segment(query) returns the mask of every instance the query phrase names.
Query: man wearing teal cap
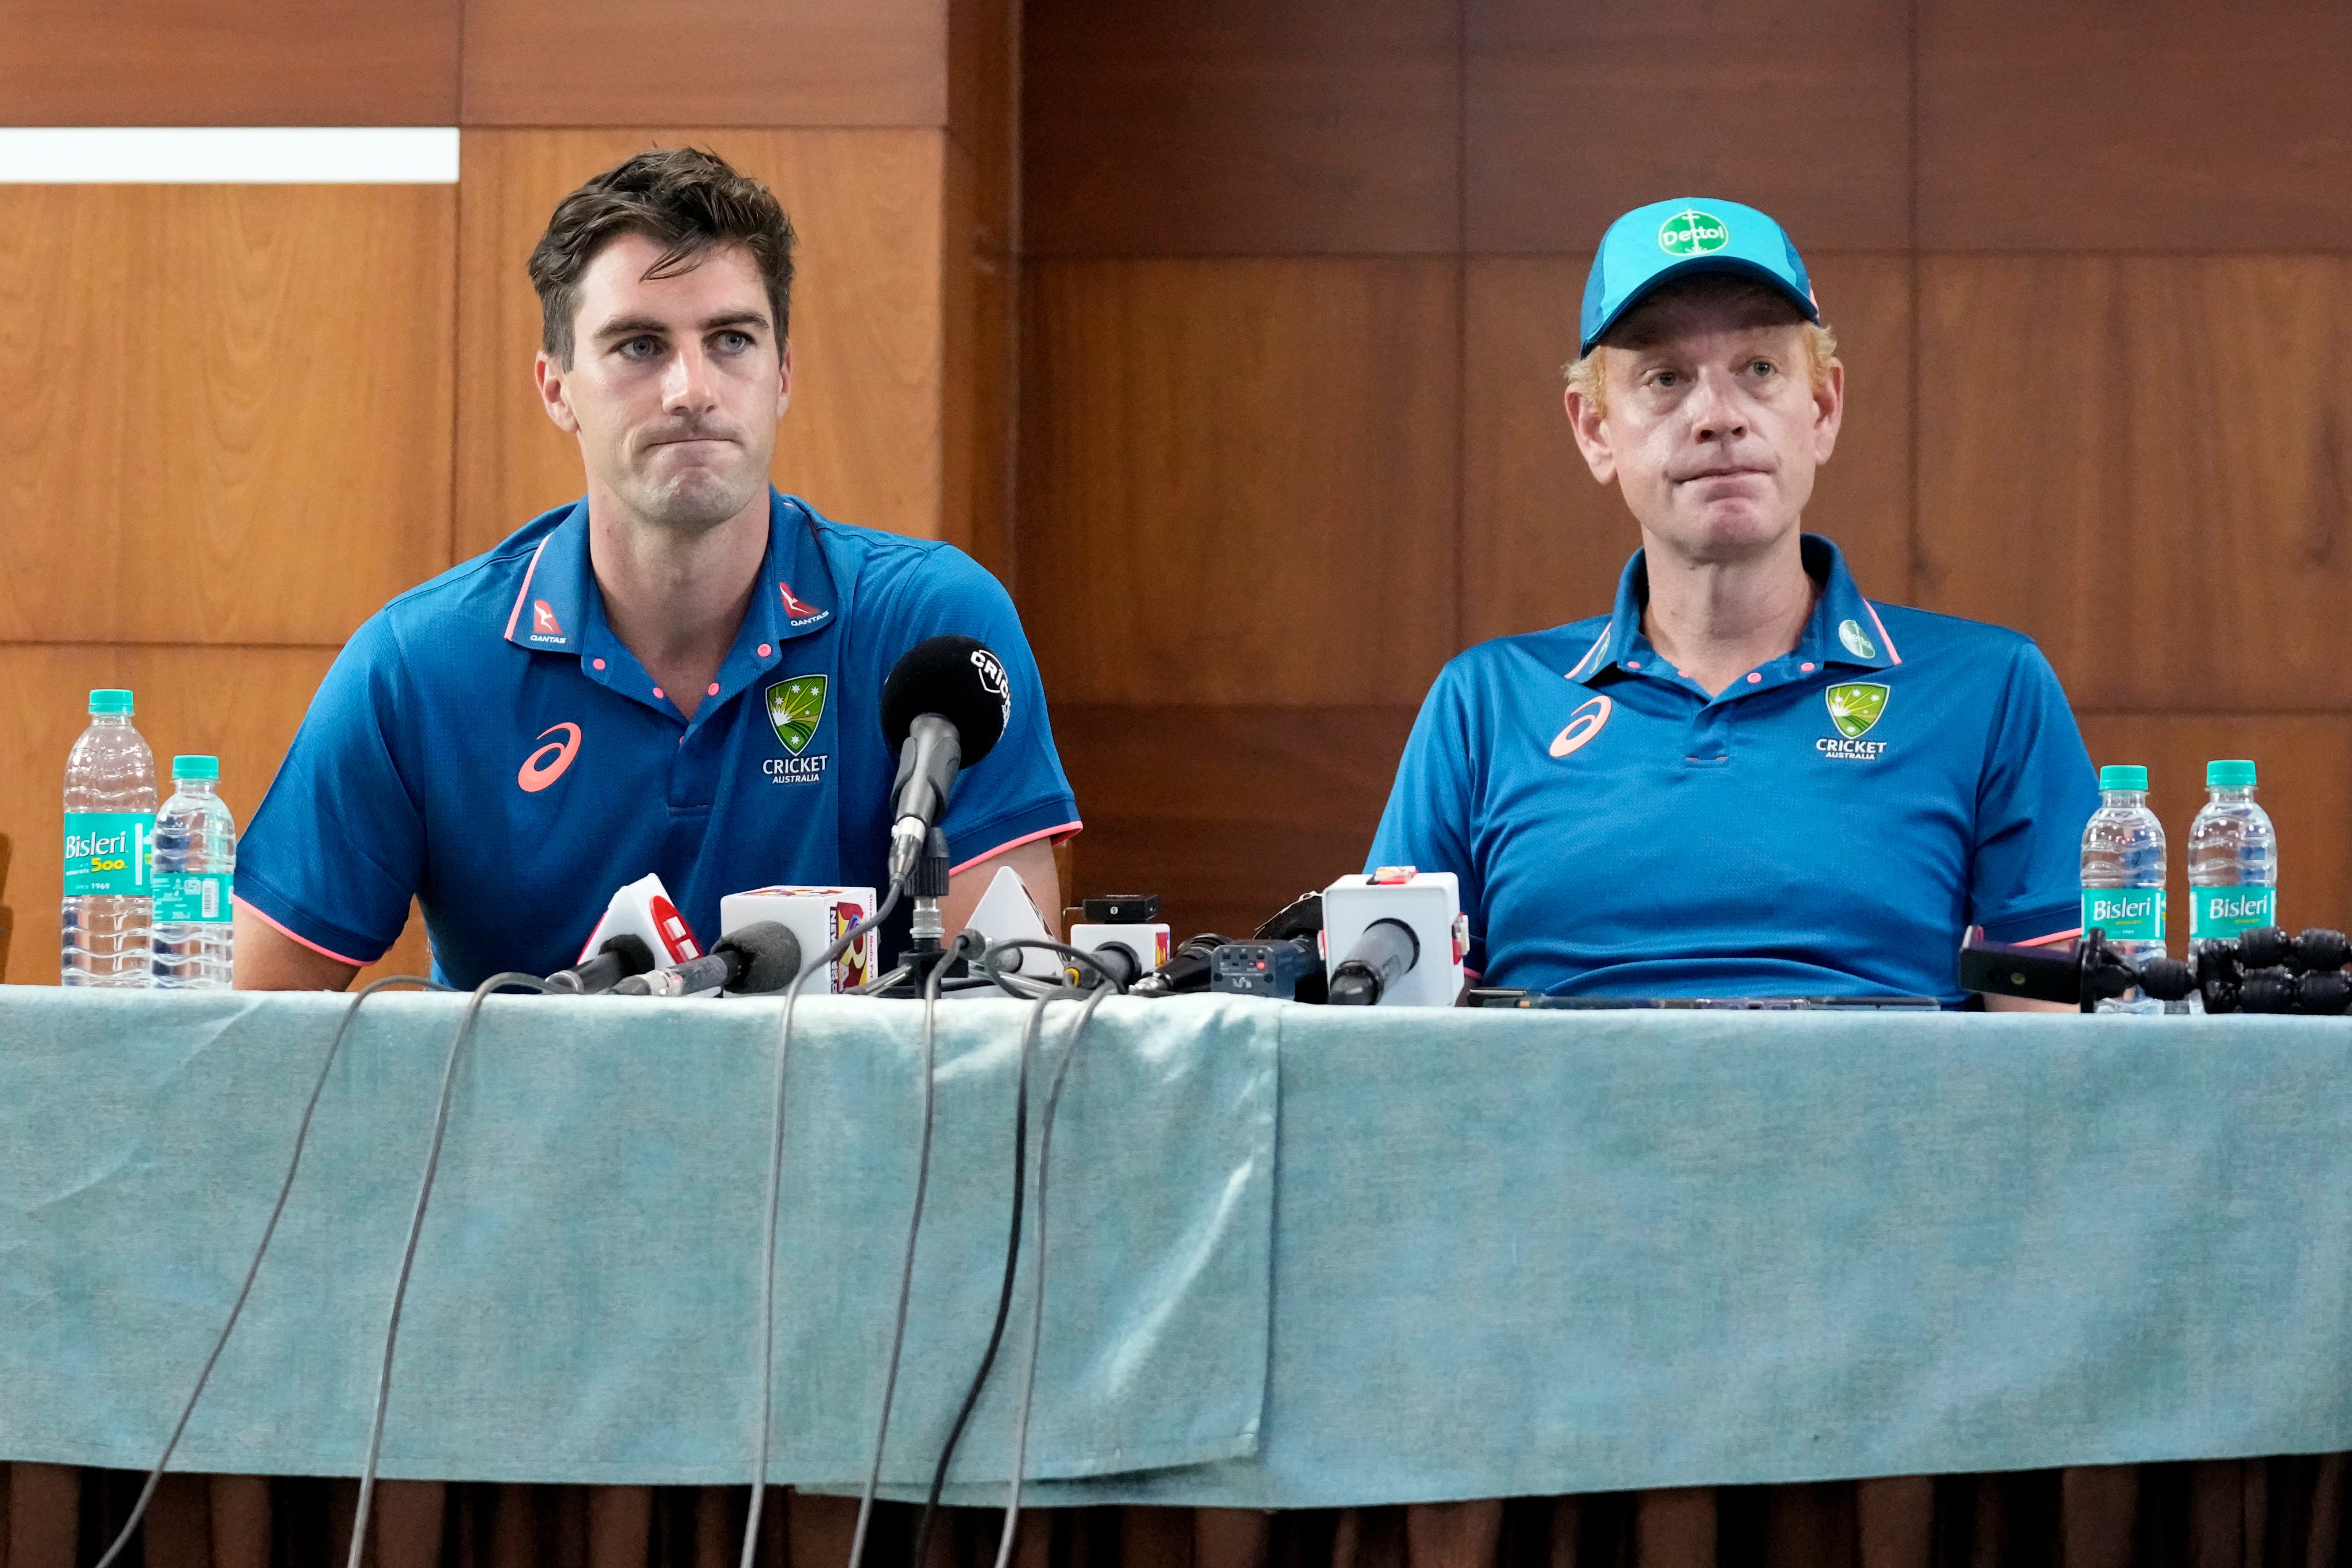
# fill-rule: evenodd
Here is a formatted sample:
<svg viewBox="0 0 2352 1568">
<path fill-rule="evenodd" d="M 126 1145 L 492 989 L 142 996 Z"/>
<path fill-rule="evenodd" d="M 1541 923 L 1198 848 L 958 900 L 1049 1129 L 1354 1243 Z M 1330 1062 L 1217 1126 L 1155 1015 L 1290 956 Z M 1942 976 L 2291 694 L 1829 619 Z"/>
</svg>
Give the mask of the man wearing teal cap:
<svg viewBox="0 0 2352 1568">
<path fill-rule="evenodd" d="M 1818 470 L 1832 455 L 1845 403 L 1844 373 L 1799 252 L 1771 217 L 1734 202 L 1690 197 L 1638 208 L 1611 225 L 1592 264 L 1564 402 L 1576 440 L 1596 480 L 1619 488 L 1643 533 L 1610 614 L 1475 646 L 1449 664 L 1423 704 L 1369 861 L 1456 873 L 1472 931 L 1471 964 L 1489 985 L 1599 997 L 1922 995 L 1959 1005 L 1955 951 L 1969 925 L 2007 941 L 2061 939 L 2076 926 L 2079 834 L 2098 800 L 2087 754 L 2054 673 L 2031 641 L 2017 632 L 1865 600 L 1833 544 L 1801 527 Z"/>
</svg>

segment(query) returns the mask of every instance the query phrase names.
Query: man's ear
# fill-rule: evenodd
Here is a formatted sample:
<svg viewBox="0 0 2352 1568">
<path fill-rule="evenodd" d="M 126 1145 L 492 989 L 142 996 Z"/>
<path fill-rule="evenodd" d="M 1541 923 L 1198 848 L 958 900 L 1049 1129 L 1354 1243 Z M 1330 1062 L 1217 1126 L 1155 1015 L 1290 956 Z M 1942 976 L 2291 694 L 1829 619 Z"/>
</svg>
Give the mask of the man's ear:
<svg viewBox="0 0 2352 1568">
<path fill-rule="evenodd" d="M 1824 384 L 1813 392 L 1815 457 L 1816 464 L 1826 464 L 1832 455 L 1842 424 L 1843 400 L 1843 364 L 1833 357 L 1828 365 Z"/>
<path fill-rule="evenodd" d="M 1564 392 L 1564 407 L 1577 444 L 1596 480 L 1605 486 L 1614 482 L 1614 454 L 1601 410 L 1576 387 L 1571 386 Z"/>
<path fill-rule="evenodd" d="M 787 339 L 780 355 L 780 394 L 778 411 L 780 420 L 788 410 L 790 402 L 793 370 L 793 344 Z"/>
<path fill-rule="evenodd" d="M 566 396 L 564 380 L 567 372 L 555 365 L 547 352 L 542 350 L 536 355 L 534 362 L 534 379 L 545 411 L 552 423 L 567 434 L 577 435 L 581 424 Z"/>
</svg>

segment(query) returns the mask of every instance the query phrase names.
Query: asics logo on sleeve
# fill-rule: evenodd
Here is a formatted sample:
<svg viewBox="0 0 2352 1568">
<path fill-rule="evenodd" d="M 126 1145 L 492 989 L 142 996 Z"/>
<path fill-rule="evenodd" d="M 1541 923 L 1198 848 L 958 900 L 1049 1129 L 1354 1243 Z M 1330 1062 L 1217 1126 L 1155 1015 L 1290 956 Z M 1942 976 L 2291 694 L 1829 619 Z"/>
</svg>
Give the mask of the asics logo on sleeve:
<svg viewBox="0 0 2352 1568">
<path fill-rule="evenodd" d="M 1578 750 L 1596 737 L 1606 724 L 1613 709 L 1612 700 L 1605 695 L 1594 696 L 1574 710 L 1570 722 L 1550 743 L 1549 755 L 1555 758 L 1564 758 Z"/>
<path fill-rule="evenodd" d="M 582 738 L 582 729 L 576 723 L 563 722 L 544 731 L 536 738 L 545 742 L 526 758 L 517 775 L 518 785 L 524 792 L 536 793 L 547 789 L 564 774 L 575 757 Z M 560 734 L 563 736 L 562 740 L 550 740 L 546 737 Z"/>
</svg>

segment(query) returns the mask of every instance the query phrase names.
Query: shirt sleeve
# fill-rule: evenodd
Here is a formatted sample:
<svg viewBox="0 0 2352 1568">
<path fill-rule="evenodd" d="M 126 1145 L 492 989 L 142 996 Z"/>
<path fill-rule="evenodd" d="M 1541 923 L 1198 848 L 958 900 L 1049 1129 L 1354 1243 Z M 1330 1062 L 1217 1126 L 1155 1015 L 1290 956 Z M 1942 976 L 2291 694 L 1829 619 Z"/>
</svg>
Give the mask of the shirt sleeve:
<svg viewBox="0 0 2352 1568">
<path fill-rule="evenodd" d="M 950 841 L 952 869 L 958 871 L 1036 839 L 1066 839 L 1082 827 L 1077 806 L 1055 746 L 1040 674 L 1011 597 L 995 577 L 961 550 L 947 546 L 928 554 L 894 617 L 881 659 L 886 670 L 908 650 L 932 635 L 959 634 L 975 638 L 995 653 L 1004 666 L 1011 687 L 1012 710 L 1003 737 L 981 761 L 959 774 L 941 825 Z"/>
<path fill-rule="evenodd" d="M 1474 973 L 1484 973 L 1486 964 L 1483 884 L 1472 851 L 1475 781 L 1470 775 L 1471 758 L 1486 754 L 1472 744 L 1474 716 L 1460 669 L 1449 666 L 1432 687 L 1412 727 L 1364 868 L 1368 874 L 1381 866 L 1409 865 L 1420 870 L 1454 873 L 1471 937 L 1465 966 Z"/>
<path fill-rule="evenodd" d="M 240 840 L 236 882 L 237 900 L 296 941 L 343 962 L 362 965 L 378 958 L 399 937 L 420 880 L 425 839 L 422 805 L 403 778 L 391 737 L 405 706 L 396 641 L 381 613 L 363 626 L 331 664 L 264 800 Z"/>
<path fill-rule="evenodd" d="M 1969 894 L 1969 916 L 1992 940 L 2016 942 L 2061 934 L 2079 925 L 2079 857 L 2082 828 L 2099 803 L 2095 773 L 2059 679 L 2037 646 L 2022 641 L 2015 653 L 1991 731 L 1979 792 Z"/>
</svg>

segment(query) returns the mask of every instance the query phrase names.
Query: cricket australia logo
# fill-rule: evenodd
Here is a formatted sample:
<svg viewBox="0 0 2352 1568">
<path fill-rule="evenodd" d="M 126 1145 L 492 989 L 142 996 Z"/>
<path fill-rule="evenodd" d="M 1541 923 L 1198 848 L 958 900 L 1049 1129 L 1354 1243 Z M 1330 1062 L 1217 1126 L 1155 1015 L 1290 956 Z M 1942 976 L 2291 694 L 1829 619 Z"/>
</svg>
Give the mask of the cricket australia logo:
<svg viewBox="0 0 2352 1568">
<path fill-rule="evenodd" d="M 1691 256 L 1719 251 L 1728 245 L 1728 226 L 1716 215 L 1693 208 L 1686 208 L 1662 223 L 1658 236 L 1661 250 L 1675 256 Z"/>
<path fill-rule="evenodd" d="M 775 735 L 790 756 L 764 759 L 763 770 L 772 783 L 786 784 L 822 782 L 830 759 L 826 754 L 804 755 L 823 718 L 829 680 L 823 674 L 792 677 L 770 686 L 765 695 L 767 713 Z"/>
<path fill-rule="evenodd" d="M 1829 686 L 1824 693 L 1825 706 L 1838 736 L 1816 740 L 1816 750 L 1831 758 L 1852 760 L 1875 760 L 1886 748 L 1887 742 L 1864 740 L 1884 716 L 1890 695 L 1890 686 L 1877 683 L 1845 683 Z"/>
</svg>

